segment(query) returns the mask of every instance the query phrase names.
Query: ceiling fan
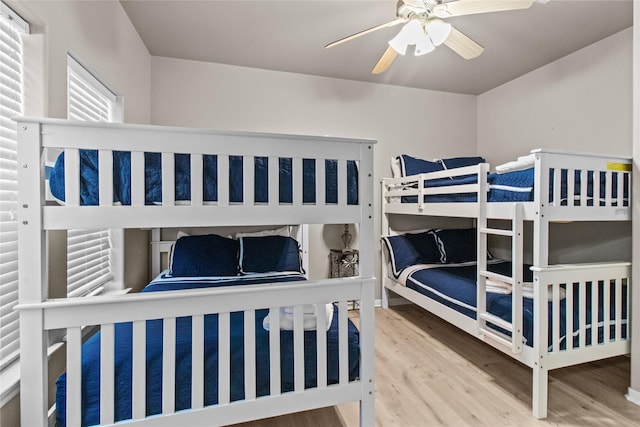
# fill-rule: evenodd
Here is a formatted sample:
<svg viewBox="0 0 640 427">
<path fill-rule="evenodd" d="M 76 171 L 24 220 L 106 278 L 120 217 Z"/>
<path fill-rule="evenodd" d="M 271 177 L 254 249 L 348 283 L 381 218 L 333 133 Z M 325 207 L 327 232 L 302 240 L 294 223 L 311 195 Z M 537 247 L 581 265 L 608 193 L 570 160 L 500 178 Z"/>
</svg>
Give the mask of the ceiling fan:
<svg viewBox="0 0 640 427">
<path fill-rule="evenodd" d="M 528 8 L 535 2 L 545 3 L 550 0 L 455 0 L 451 1 L 435 0 L 398 0 L 397 5 L 397 17 L 391 21 L 359 32 L 327 44 L 324 48 L 329 48 L 381 29 L 404 24 L 399 33 L 389 41 L 389 45 L 371 72 L 378 75 L 388 69 L 398 53 L 405 55 L 408 45 L 415 45 L 414 52 L 416 56 L 425 54 L 434 50 L 437 46 L 444 44 L 465 59 L 471 59 L 477 57 L 484 51 L 483 47 L 445 21 L 445 18 L 484 13 L 524 9 Z"/>
</svg>

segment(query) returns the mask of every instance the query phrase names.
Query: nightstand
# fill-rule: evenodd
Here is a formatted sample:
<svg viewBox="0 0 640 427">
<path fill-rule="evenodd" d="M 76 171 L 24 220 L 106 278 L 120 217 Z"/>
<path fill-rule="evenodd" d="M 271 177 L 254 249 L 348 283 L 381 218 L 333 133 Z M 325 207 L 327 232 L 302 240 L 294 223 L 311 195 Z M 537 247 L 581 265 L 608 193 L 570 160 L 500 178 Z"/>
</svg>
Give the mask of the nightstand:
<svg viewBox="0 0 640 427">
<path fill-rule="evenodd" d="M 358 250 L 352 249 L 330 249 L 330 262 L 331 268 L 330 277 L 334 278 L 356 276 L 359 274 L 359 254 Z"/>
</svg>

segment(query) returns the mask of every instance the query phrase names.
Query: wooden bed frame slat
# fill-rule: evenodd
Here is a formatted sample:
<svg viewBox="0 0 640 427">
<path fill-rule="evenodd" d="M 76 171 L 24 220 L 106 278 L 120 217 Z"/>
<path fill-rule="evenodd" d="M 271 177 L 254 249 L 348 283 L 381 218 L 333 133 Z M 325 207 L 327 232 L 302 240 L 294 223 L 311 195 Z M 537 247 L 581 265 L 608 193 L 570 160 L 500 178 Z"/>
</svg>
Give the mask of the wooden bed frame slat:
<svg viewBox="0 0 640 427">
<path fill-rule="evenodd" d="M 218 323 L 219 335 L 218 350 L 219 354 L 218 365 L 218 400 L 219 404 L 229 404 L 230 398 L 230 313 L 226 312 L 218 314 Z M 193 317 L 193 321 L 198 324 L 197 335 L 194 327 L 193 348 L 194 360 L 193 364 L 194 368 L 192 374 L 193 387 L 192 400 L 192 408 L 197 409 L 204 408 L 204 316 Z"/>
<path fill-rule="evenodd" d="M 176 317 L 171 317 L 163 319 L 163 371 L 162 394 L 162 413 L 166 415 L 175 412 L 175 357 L 176 335 Z"/>
<path fill-rule="evenodd" d="M 255 334 L 255 310 L 248 310 L 244 312 L 244 342 L 245 354 L 244 361 L 245 383 L 245 400 L 255 400 L 257 395 L 256 388 L 256 370 L 255 366 L 256 354 L 256 346 L 254 338 Z"/>
<path fill-rule="evenodd" d="M 100 326 L 101 336 L 101 359 L 100 386 L 101 390 L 100 403 L 100 420 L 101 424 L 112 424 L 114 420 L 114 355 L 115 347 L 114 343 L 115 339 L 114 324 L 104 324 Z"/>
<path fill-rule="evenodd" d="M 270 356 L 270 395 L 280 395 L 281 391 L 280 353 L 280 333 L 278 329 L 274 328 L 270 328 L 269 334 Z M 269 312 L 270 324 L 276 325 L 280 323 L 280 313 L 279 308 L 271 308 Z"/>
</svg>

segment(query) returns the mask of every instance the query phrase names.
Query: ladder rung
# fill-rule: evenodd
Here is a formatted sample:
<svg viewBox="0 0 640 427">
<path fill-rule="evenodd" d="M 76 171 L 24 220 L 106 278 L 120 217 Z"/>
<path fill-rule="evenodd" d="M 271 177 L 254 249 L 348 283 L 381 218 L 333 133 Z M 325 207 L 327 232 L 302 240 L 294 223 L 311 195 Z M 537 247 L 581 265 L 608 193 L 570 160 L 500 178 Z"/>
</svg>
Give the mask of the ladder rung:
<svg viewBox="0 0 640 427">
<path fill-rule="evenodd" d="M 478 230 L 482 233 L 486 234 L 499 235 L 512 237 L 514 234 L 513 230 L 498 229 L 494 228 L 482 227 Z"/>
<path fill-rule="evenodd" d="M 508 322 L 501 318 L 496 316 L 489 313 L 480 313 L 479 317 L 483 320 L 501 328 L 507 331 L 511 332 L 513 331 L 513 327 L 512 323 Z"/>
<path fill-rule="evenodd" d="M 491 279 L 508 283 L 512 285 L 514 284 L 514 281 L 512 277 L 503 275 L 489 271 L 483 270 L 484 271 L 479 271 L 479 275 Z"/>
<path fill-rule="evenodd" d="M 488 337 L 496 341 L 505 346 L 510 348 L 512 347 L 512 343 L 510 339 L 496 331 L 489 330 L 487 329 L 481 328 L 480 331 L 485 337 Z"/>
</svg>

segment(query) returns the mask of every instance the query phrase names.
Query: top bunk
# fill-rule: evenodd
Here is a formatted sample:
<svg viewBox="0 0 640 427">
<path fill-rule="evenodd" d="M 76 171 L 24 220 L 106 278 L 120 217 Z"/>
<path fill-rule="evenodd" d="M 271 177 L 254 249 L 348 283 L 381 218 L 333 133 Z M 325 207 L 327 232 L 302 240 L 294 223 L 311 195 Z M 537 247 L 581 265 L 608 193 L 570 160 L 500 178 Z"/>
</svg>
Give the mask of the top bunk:
<svg viewBox="0 0 640 427">
<path fill-rule="evenodd" d="M 372 216 L 373 141 L 364 139 L 220 131 L 144 125 L 79 122 L 56 119 L 17 118 L 20 209 L 21 222 L 34 221 L 41 224 L 41 229 L 182 227 L 219 226 L 361 223 Z"/>
<path fill-rule="evenodd" d="M 522 208 L 524 221 L 542 220 L 551 222 L 572 221 L 627 221 L 631 219 L 631 175 L 632 159 L 627 157 L 546 149 L 536 149 L 512 162 L 497 167 L 495 172 L 491 172 L 489 164 L 479 157 L 455 158 L 432 162 L 404 155 L 397 158 L 400 163 L 394 170 L 394 178 L 383 178 L 382 183 L 382 214 L 396 214 L 476 218 L 483 217 L 499 219 L 513 219 L 516 205 Z"/>
</svg>

